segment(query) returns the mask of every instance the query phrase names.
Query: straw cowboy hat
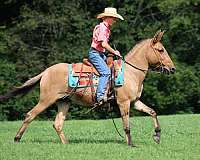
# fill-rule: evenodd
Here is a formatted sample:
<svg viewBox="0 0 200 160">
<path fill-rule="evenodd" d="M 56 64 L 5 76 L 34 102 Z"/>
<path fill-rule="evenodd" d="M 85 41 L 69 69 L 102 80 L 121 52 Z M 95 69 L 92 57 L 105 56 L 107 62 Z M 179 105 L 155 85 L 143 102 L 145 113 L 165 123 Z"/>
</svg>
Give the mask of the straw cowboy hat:
<svg viewBox="0 0 200 160">
<path fill-rule="evenodd" d="M 97 16 L 97 20 L 98 19 L 105 17 L 113 17 L 118 18 L 122 20 L 124 20 L 124 18 L 120 15 L 118 14 L 116 8 L 108 7 L 109 8 L 105 8 L 103 13 L 102 13 Z"/>
</svg>

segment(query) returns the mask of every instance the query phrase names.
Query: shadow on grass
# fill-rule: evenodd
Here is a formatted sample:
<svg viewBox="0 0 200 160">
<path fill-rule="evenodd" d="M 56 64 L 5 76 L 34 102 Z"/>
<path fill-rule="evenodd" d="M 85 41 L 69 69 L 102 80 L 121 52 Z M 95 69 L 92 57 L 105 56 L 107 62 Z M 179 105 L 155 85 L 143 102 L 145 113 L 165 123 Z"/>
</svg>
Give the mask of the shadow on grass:
<svg viewBox="0 0 200 160">
<path fill-rule="evenodd" d="M 105 140 L 101 139 L 71 139 L 70 138 L 69 143 L 75 144 L 79 144 L 83 143 L 86 144 L 84 143 L 89 144 L 106 144 L 110 143 L 121 144 L 125 144 L 125 141 L 123 140 L 109 139 L 106 140 L 105 138 Z"/>
<path fill-rule="evenodd" d="M 126 144 L 124 140 L 109 139 L 105 140 L 101 139 L 69 139 L 69 144 L 107 144 L 111 143 L 116 144 Z M 18 143 L 26 144 L 28 143 L 37 144 L 61 144 L 61 141 L 58 139 L 38 139 L 34 138 L 36 139 L 28 139 L 22 140 Z"/>
<path fill-rule="evenodd" d="M 19 142 L 16 143 L 29 144 L 60 144 L 62 143 L 58 140 L 52 139 L 54 140 L 50 139 L 43 140 L 41 139 L 25 139 L 27 140 L 22 140 Z"/>
</svg>

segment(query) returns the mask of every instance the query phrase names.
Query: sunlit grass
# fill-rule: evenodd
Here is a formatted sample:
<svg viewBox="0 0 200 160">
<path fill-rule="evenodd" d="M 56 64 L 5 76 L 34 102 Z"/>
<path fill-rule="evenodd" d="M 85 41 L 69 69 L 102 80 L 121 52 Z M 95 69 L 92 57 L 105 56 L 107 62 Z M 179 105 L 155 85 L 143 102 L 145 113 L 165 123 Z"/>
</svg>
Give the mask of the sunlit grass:
<svg viewBox="0 0 200 160">
<path fill-rule="evenodd" d="M 133 142 L 137 147 L 132 148 L 127 146 L 124 139 L 121 138 L 116 132 L 112 123 L 112 120 L 76 120 L 66 121 L 64 127 L 64 131 L 69 140 L 70 144 L 66 145 L 62 145 L 57 135 L 52 126 L 53 122 L 49 121 L 33 121 L 22 138 L 21 143 L 16 144 L 13 141 L 14 136 L 21 125 L 21 121 L 9 122 L 0 122 L 0 160 L 35 160 L 40 159 L 51 160 L 91 160 L 101 160 L 105 159 L 122 160 L 127 160 L 131 159 L 140 160 L 157 160 L 155 159 L 166 160 L 182 159 L 189 160 L 200 160 L 200 115 L 175 115 L 173 116 L 160 116 L 159 118 L 162 129 L 161 142 L 159 145 L 154 142 L 152 138 L 153 131 L 152 122 L 150 117 L 139 117 L 131 118 L 131 133 Z M 115 119 L 116 124 L 120 132 L 123 134 L 121 119 Z"/>
</svg>

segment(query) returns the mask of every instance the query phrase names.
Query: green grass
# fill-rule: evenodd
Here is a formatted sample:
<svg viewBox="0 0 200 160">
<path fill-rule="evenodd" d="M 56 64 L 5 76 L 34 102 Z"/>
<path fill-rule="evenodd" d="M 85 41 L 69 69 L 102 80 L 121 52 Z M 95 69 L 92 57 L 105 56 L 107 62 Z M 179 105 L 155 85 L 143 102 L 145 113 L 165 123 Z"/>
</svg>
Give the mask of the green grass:
<svg viewBox="0 0 200 160">
<path fill-rule="evenodd" d="M 33 121 L 22 138 L 21 143 L 14 143 L 13 139 L 18 129 L 21 125 L 21 121 L 9 122 L 0 122 L 0 160 L 35 160 L 39 159 L 44 160 L 103 160 L 107 159 L 110 160 L 173 160 L 200 160 L 200 115 L 175 115 L 173 116 L 160 116 L 159 118 L 162 129 L 161 142 L 159 145 L 154 142 L 152 138 L 153 131 L 151 117 L 135 117 L 130 120 L 132 125 L 131 134 L 133 139 L 133 143 L 138 147 L 134 148 L 128 147 L 123 139 L 119 137 L 115 130 L 111 120 L 77 120 L 65 121 L 64 129 L 65 133 L 71 144 L 65 145 L 60 144 L 59 139 L 52 126 L 52 121 Z M 123 133 L 121 119 L 115 119 L 116 124 L 118 127 L 120 132 Z"/>
</svg>

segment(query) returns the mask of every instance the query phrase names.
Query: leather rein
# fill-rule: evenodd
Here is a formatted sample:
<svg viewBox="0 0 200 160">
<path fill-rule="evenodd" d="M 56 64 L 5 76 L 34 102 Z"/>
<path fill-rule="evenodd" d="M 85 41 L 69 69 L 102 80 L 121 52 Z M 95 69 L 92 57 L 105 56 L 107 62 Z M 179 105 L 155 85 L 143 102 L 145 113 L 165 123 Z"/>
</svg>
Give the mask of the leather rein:
<svg viewBox="0 0 200 160">
<path fill-rule="evenodd" d="M 154 54 L 155 54 L 159 61 L 158 65 L 154 66 L 156 67 L 152 69 L 155 70 L 157 70 L 159 67 L 161 72 L 163 70 L 163 66 L 164 66 L 160 56 L 159 57 L 158 53 L 155 48 L 153 48 L 152 44 L 150 45 L 153 50 Z M 150 69 L 142 69 L 128 62 L 124 59 L 123 60 L 124 62 L 130 66 L 145 73 L 146 72 Z"/>
</svg>

